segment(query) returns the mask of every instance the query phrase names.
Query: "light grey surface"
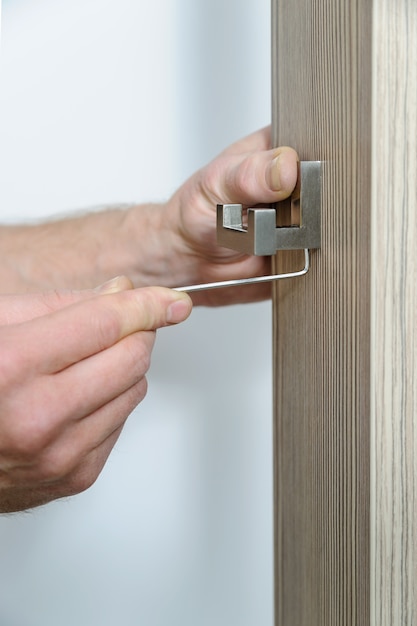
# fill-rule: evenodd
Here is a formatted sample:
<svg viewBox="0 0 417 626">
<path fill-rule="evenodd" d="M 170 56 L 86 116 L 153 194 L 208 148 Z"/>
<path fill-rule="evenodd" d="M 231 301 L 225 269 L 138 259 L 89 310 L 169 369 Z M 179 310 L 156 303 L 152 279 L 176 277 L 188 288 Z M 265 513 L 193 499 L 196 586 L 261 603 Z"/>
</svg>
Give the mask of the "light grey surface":
<svg viewBox="0 0 417 626">
<path fill-rule="evenodd" d="M 115 626 L 216 626 L 272 624 L 271 347 L 271 316 L 269 303 L 215 310 L 198 309 L 184 326 L 160 331 L 149 377 L 149 395 L 130 419 L 105 470 L 94 487 L 80 496 L 27 513 L 0 518 L 0 623 L 4 626 Z M 269 122 L 269 0 L 191 0 L 140 2 L 129 0 L 11 0 L 4 5 L 0 85 L 0 203 L 3 221 L 30 218 L 114 201 L 155 200 L 167 197 L 182 180 L 233 140 Z"/>
</svg>

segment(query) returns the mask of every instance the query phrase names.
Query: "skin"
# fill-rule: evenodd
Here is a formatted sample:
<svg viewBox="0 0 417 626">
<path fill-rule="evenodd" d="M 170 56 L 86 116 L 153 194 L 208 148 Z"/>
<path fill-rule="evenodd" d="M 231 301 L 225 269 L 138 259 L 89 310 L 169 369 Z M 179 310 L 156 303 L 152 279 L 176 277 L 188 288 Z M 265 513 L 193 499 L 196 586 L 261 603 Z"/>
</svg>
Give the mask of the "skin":
<svg viewBox="0 0 417 626">
<path fill-rule="evenodd" d="M 118 438 L 128 416 L 146 395 L 146 378 L 157 328 L 183 322 L 191 312 L 193 302 L 188 295 L 165 288 L 187 284 L 261 275 L 269 272 L 269 259 L 248 256 L 218 247 L 215 240 L 215 209 L 217 203 L 241 203 L 248 206 L 279 201 L 289 196 L 297 182 L 297 154 L 290 148 L 269 149 L 269 129 L 263 129 L 236 143 L 183 184 L 166 203 L 115 208 L 44 224 L 4 227 L 0 229 L 0 249 L 3 262 L 0 271 L 0 282 L 4 292 L 0 302 L 0 512 L 18 511 L 81 492 L 94 483 Z M 195 295 L 194 304 L 219 305 L 258 300 L 269 296 L 269 286 L 224 289 Z M 92 290 L 93 285 L 120 274 L 118 278 Z"/>
<path fill-rule="evenodd" d="M 269 258 L 250 257 L 216 246 L 215 219 L 217 203 L 241 203 L 246 207 L 277 202 L 289 196 L 296 184 L 297 172 L 297 154 L 293 149 L 285 147 L 270 150 L 270 129 L 265 128 L 233 144 L 210 163 L 190 177 L 166 203 L 133 205 L 128 208 L 114 208 L 75 217 L 33 225 L 13 226 L 0 228 L 0 249 L 2 260 L 0 267 L 0 289 L 4 292 L 38 291 L 61 288 L 80 289 L 90 288 L 116 275 L 127 275 L 136 287 L 158 285 L 170 287 L 253 276 L 270 272 Z M 215 306 L 256 300 L 269 297 L 268 285 L 256 288 L 243 288 L 201 293 L 193 297 L 194 303 Z"/>
<path fill-rule="evenodd" d="M 0 369 L 0 508 L 3 513 L 34 507 L 54 499 L 79 493 L 94 483 L 121 431 L 126 418 L 147 393 L 146 375 L 157 328 L 183 321 L 191 311 L 192 304 L 188 297 L 161 287 L 146 288 L 133 290 L 127 278 L 121 278 L 105 290 L 80 292 L 13 297 L 15 320 L 11 325 L 6 296 L 0 308 L 0 343 L 2 350 Z"/>
</svg>

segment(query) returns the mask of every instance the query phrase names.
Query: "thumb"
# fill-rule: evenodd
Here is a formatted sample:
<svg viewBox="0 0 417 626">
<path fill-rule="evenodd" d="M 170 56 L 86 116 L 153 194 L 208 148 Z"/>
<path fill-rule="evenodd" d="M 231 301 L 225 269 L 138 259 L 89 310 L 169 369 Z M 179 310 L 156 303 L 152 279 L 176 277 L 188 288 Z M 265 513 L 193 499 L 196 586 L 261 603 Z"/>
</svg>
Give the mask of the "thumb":
<svg viewBox="0 0 417 626">
<path fill-rule="evenodd" d="M 55 373 L 79 361 L 111 347 L 129 335 L 143 331 L 153 331 L 164 326 L 178 323 L 185 320 L 191 312 L 192 302 L 187 294 L 160 287 L 148 287 L 143 289 L 126 290 L 121 293 L 113 293 L 91 298 L 84 302 L 76 302 L 70 306 L 65 307 L 48 315 L 14 327 L 22 344 L 30 345 L 25 362 L 29 369 L 39 369 L 39 354 L 42 354 L 41 369 L 47 373 Z M 16 340 L 11 331 L 6 338 L 13 346 Z"/>
<path fill-rule="evenodd" d="M 180 323 L 186 320 L 192 311 L 192 301 L 188 294 L 162 287 L 145 287 L 111 298 L 112 306 L 119 316 L 120 321 L 119 338 L 138 331 L 155 330 L 162 327 Z"/>
<path fill-rule="evenodd" d="M 281 147 L 276 149 L 241 155 L 228 156 L 224 168 L 227 172 L 222 181 L 224 186 L 222 191 L 223 203 L 225 197 L 230 202 L 238 202 L 249 206 L 255 204 L 278 202 L 290 196 L 297 182 L 297 165 L 298 157 L 296 151 L 289 147 Z"/>
<path fill-rule="evenodd" d="M 114 293 L 134 288 L 132 283 L 126 276 L 118 276 L 93 289 L 75 290 L 56 290 L 37 293 L 0 295 L 0 325 L 9 325 L 31 320 L 61 309 L 81 301 L 86 300 L 95 296 Z"/>
</svg>

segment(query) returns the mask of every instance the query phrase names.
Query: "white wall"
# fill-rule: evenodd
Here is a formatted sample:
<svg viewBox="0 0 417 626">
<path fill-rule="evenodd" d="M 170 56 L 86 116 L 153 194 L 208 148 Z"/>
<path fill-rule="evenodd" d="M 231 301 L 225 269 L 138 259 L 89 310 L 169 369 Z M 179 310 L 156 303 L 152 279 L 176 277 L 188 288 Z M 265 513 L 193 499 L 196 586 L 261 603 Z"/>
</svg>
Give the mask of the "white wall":
<svg viewBox="0 0 417 626">
<path fill-rule="evenodd" d="M 214 310 L 198 309 L 184 326 L 160 331 L 149 378 L 148 397 L 133 414 L 97 485 L 82 495 L 34 511 L 0 518 L 0 625 L 5 626 L 262 626 L 272 624 L 272 512 L 270 304 L 266 303 Z M 269 55 L 269 0 L 3 0 L 3 24 L 0 78 L 0 204 L 2 221 L 25 219 L 106 202 L 164 199 L 192 172 L 234 139 L 270 122 Z"/>
</svg>

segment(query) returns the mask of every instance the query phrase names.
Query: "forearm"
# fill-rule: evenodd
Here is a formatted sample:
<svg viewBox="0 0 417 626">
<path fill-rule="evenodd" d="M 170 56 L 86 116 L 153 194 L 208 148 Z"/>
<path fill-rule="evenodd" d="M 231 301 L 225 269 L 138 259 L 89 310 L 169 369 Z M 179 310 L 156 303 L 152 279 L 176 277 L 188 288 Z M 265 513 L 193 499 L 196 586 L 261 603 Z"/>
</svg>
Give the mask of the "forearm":
<svg viewBox="0 0 417 626">
<path fill-rule="evenodd" d="M 166 219 L 167 207 L 159 203 L 135 206 L 110 208 L 68 218 L 31 225 L 3 226 L 0 230 L 0 253 L 2 261 L 0 268 L 0 291 L 4 293 L 62 288 L 79 289 L 92 287 L 105 281 L 114 276 L 123 274 L 129 276 L 136 286 L 159 285 L 173 286 L 184 277 L 175 249 L 180 246 Z"/>
<path fill-rule="evenodd" d="M 163 286 L 170 287 L 256 276 L 270 272 L 270 260 L 265 257 L 251 257 L 235 251 L 219 247 L 216 241 L 216 203 L 241 203 L 247 207 L 278 202 L 288 197 L 294 188 L 297 180 L 297 153 L 289 147 L 269 149 L 269 129 L 263 129 L 228 148 L 213 161 L 190 177 L 166 203 L 114 208 L 58 221 L 29 226 L 0 227 L 0 292 L 42 291 L 57 288 L 81 289 L 92 287 L 118 275 L 125 275 L 137 286 Z M 193 298 L 194 304 L 219 305 L 259 300 L 269 296 L 270 292 L 268 285 L 257 285 L 240 289 L 216 290 L 196 294 Z"/>
</svg>

